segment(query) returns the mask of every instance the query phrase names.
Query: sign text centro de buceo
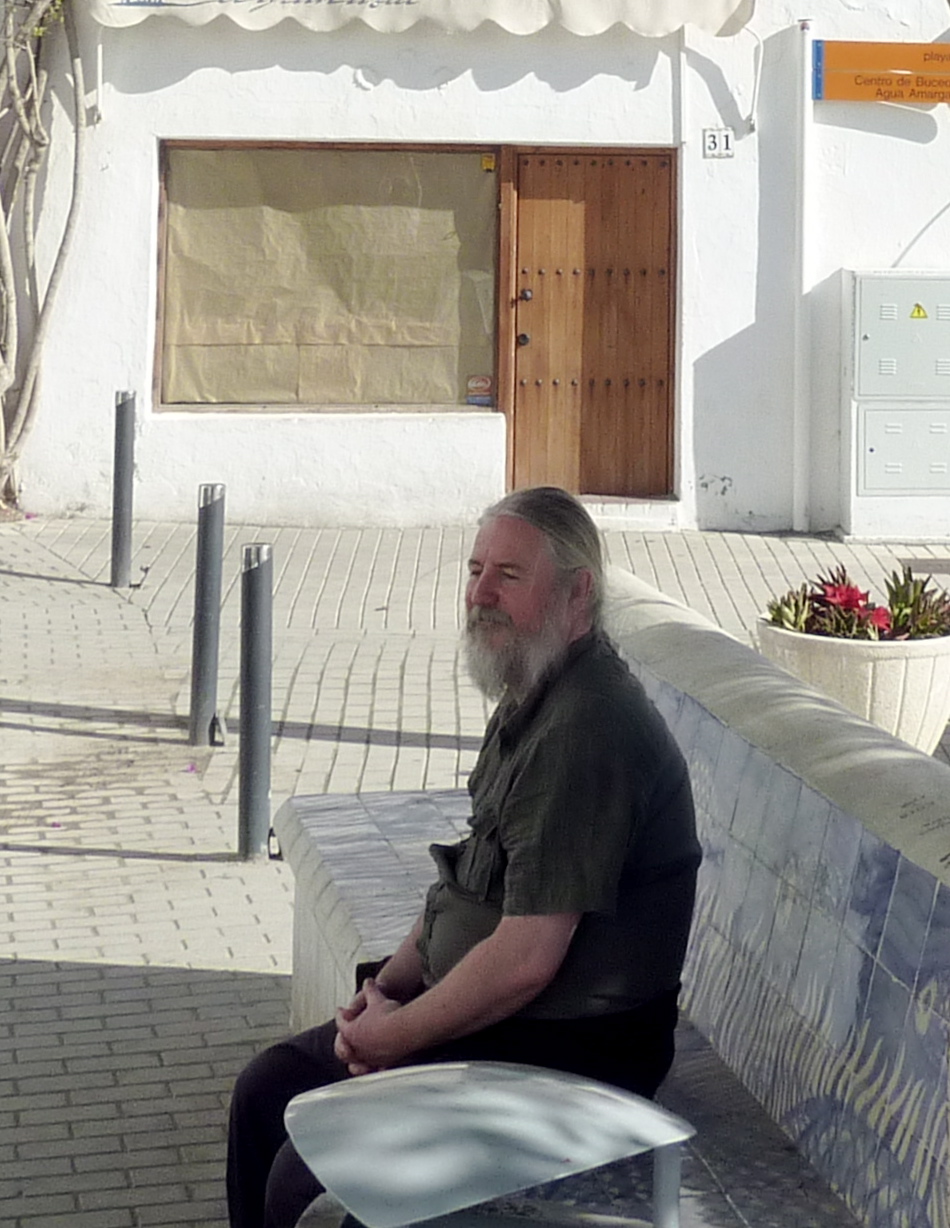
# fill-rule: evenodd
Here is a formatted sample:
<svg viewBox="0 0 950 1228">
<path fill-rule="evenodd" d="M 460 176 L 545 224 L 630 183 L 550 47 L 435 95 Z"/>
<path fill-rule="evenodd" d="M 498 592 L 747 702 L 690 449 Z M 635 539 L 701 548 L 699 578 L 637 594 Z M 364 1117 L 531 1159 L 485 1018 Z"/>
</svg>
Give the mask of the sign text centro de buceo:
<svg viewBox="0 0 950 1228">
<path fill-rule="evenodd" d="M 888 102 L 923 105 L 950 102 L 950 44 L 869 43 L 815 40 L 813 47 L 813 97 L 816 101 L 829 100 Z"/>
</svg>

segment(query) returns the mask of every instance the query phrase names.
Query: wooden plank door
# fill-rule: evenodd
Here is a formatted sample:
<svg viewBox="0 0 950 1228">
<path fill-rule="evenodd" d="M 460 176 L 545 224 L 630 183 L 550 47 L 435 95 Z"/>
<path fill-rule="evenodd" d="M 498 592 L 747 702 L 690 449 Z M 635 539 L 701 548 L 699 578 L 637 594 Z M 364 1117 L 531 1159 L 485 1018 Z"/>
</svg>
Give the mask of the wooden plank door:
<svg viewBox="0 0 950 1228">
<path fill-rule="evenodd" d="M 513 477 L 515 487 L 551 482 L 578 493 L 637 497 L 662 496 L 671 492 L 672 461 L 674 273 L 673 264 L 674 172 L 671 151 L 544 151 L 519 152 L 516 159 L 516 207 L 514 265 Z"/>
</svg>

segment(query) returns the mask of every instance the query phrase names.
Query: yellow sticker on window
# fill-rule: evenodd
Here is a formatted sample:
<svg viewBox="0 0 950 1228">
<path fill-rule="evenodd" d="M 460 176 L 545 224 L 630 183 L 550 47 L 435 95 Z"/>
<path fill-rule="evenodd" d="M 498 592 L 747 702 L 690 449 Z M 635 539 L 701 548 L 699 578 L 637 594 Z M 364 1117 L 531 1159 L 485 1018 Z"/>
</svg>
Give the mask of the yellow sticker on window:
<svg viewBox="0 0 950 1228">
<path fill-rule="evenodd" d="M 481 167 L 483 171 L 490 172 L 494 172 L 496 168 L 496 158 L 494 153 L 486 153 L 481 156 Z"/>
</svg>

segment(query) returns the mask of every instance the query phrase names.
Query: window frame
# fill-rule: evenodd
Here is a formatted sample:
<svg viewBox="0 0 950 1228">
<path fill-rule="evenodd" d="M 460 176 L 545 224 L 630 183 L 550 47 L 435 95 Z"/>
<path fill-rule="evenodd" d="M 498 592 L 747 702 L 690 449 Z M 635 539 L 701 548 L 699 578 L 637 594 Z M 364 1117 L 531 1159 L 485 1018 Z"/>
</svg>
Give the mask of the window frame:
<svg viewBox="0 0 950 1228">
<path fill-rule="evenodd" d="M 512 302 L 504 288 L 513 285 L 511 261 L 513 250 L 513 148 L 489 143 L 375 142 L 328 141 L 165 139 L 159 141 L 159 180 L 155 341 L 153 361 L 152 402 L 156 413 L 204 414 L 209 413 L 315 416 L 346 414 L 418 414 L 504 412 L 504 405 L 509 404 L 514 354 L 500 341 L 511 334 Z M 492 407 L 464 404 L 381 404 L 249 403 L 213 402 L 194 403 L 164 402 L 163 397 L 165 350 L 164 331 L 169 232 L 167 184 L 170 152 L 178 150 L 208 151 L 273 150 L 421 153 L 485 154 L 494 156 L 496 225 L 494 243 L 495 334 L 493 338 L 494 391 Z"/>
</svg>

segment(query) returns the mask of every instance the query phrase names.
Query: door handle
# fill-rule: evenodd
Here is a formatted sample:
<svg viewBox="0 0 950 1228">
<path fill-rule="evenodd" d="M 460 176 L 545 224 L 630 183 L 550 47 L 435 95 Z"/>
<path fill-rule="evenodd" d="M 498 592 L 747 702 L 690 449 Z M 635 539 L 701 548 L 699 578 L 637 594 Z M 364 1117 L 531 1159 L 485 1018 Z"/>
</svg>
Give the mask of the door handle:
<svg viewBox="0 0 950 1228">
<path fill-rule="evenodd" d="M 520 333 L 517 337 L 517 344 L 520 346 L 527 346 L 530 342 L 531 339 L 529 334 L 525 333 Z"/>
<path fill-rule="evenodd" d="M 520 292 L 519 297 L 522 301 L 531 301 L 533 297 L 533 293 L 531 289 L 527 288 L 523 288 Z"/>
</svg>

